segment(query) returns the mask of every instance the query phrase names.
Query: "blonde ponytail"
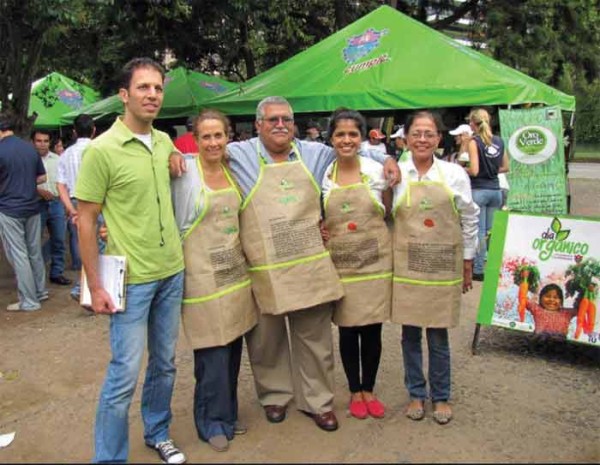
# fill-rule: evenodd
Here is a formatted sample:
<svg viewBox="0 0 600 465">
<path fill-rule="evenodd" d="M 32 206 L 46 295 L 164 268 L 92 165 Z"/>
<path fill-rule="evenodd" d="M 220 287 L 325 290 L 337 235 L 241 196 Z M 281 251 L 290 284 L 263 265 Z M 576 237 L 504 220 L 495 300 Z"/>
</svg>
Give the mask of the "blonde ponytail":
<svg viewBox="0 0 600 465">
<path fill-rule="evenodd" d="M 487 111 L 481 108 L 477 108 L 472 110 L 469 114 L 468 118 L 470 122 L 473 122 L 476 127 L 475 133 L 480 137 L 486 147 L 492 144 L 492 136 L 493 136 L 490 125 L 490 117 Z"/>
</svg>

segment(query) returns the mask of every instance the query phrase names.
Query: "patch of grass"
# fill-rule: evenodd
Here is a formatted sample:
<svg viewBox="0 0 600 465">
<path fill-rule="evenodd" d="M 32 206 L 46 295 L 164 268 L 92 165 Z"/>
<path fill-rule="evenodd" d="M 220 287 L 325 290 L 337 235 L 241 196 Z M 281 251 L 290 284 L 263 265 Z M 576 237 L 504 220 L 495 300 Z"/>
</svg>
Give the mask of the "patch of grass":
<svg viewBox="0 0 600 465">
<path fill-rule="evenodd" d="M 575 147 L 574 160 L 581 160 L 600 161 L 600 145 L 577 144 Z"/>
</svg>

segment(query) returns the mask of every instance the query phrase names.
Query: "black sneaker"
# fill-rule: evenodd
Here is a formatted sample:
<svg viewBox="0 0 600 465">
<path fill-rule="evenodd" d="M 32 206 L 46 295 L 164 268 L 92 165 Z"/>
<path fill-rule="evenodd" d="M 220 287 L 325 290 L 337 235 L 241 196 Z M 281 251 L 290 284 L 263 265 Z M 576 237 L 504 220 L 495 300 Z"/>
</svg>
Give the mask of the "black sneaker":
<svg viewBox="0 0 600 465">
<path fill-rule="evenodd" d="M 163 463 L 172 464 L 181 464 L 186 462 L 186 458 L 184 454 L 176 447 L 172 439 L 168 439 L 168 440 L 157 443 L 153 446 L 148 444 L 146 445 L 156 450 Z"/>
<path fill-rule="evenodd" d="M 49 279 L 52 283 L 60 285 L 68 285 L 72 284 L 72 281 L 62 275 L 58 275 L 60 276 L 50 277 Z"/>
<path fill-rule="evenodd" d="M 475 281 L 484 281 L 484 276 L 483 274 L 479 274 L 473 273 L 472 278 Z"/>
</svg>

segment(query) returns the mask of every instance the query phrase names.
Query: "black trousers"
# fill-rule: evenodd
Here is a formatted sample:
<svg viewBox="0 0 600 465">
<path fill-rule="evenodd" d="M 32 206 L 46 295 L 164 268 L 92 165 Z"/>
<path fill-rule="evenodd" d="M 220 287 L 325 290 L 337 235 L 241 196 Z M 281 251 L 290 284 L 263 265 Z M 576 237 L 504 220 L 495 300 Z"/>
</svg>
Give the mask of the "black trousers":
<svg viewBox="0 0 600 465">
<path fill-rule="evenodd" d="M 354 393 L 362 391 L 373 392 L 376 378 L 380 361 L 382 345 L 381 341 L 382 323 L 353 327 L 339 327 L 339 344 L 341 359 L 348 382 L 350 392 Z"/>
</svg>

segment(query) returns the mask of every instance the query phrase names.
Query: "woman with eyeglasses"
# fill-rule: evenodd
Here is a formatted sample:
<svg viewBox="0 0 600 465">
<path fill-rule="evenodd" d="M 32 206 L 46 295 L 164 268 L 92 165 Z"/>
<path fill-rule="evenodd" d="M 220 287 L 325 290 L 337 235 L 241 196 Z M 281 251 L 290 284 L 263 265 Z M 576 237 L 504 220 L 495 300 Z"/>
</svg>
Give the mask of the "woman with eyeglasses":
<svg viewBox="0 0 600 465">
<path fill-rule="evenodd" d="M 402 182 L 395 187 L 392 215 L 394 220 L 393 247 L 393 291 L 391 321 L 402 325 L 402 347 L 404 367 L 404 381 L 410 397 L 405 413 L 412 420 L 422 420 L 425 415 L 425 402 L 429 397 L 433 404 L 433 419 L 440 424 L 447 424 L 453 416 L 449 401 L 451 393 L 450 356 L 448 329 L 458 325 L 461 295 L 472 288 L 472 263 L 477 244 L 478 207 L 472 200 L 469 178 L 462 167 L 436 158 L 435 153 L 441 139 L 441 123 L 438 115 L 427 111 L 419 111 L 409 116 L 405 124 L 407 144 L 413 159 L 400 163 Z M 429 363 L 427 380 L 423 372 L 422 349 L 422 334 L 424 328 L 426 333 Z"/>
<path fill-rule="evenodd" d="M 187 170 L 182 177 L 172 180 L 172 194 L 176 220 L 182 235 L 185 265 L 184 298 L 182 308 L 182 322 L 185 335 L 194 352 L 194 372 L 196 380 L 194 398 L 194 419 L 199 437 L 217 451 L 226 451 L 235 434 L 243 434 L 246 430 L 238 421 L 237 386 L 242 350 L 243 335 L 255 326 L 257 319 L 257 310 L 252 293 L 244 255 L 240 244 L 238 215 L 241 204 L 241 195 L 224 161 L 230 122 L 220 111 L 204 110 L 194 120 L 193 129 L 200 157 L 186 157 Z"/>
<path fill-rule="evenodd" d="M 328 135 L 336 156 L 335 161 L 327 168 L 322 184 L 324 220 L 326 244 L 344 287 L 344 297 L 334 303 L 333 321 L 339 328 L 339 349 L 350 392 L 349 412 L 354 418 L 363 419 L 368 417 L 381 418 L 385 416 L 385 405 L 374 396 L 374 388 L 380 360 L 382 323 L 389 319 L 391 300 L 392 251 L 391 246 L 391 234 L 385 222 L 386 211 L 391 205 L 391 190 L 387 190 L 383 167 L 380 163 L 359 155 L 361 141 L 365 134 L 366 122 L 362 115 L 356 111 L 342 108 L 335 111 L 330 120 Z"/>
<path fill-rule="evenodd" d="M 473 198 L 480 210 L 479 217 L 479 247 L 474 260 L 473 271 L 473 280 L 483 281 L 484 275 L 484 268 L 487 255 L 487 239 L 492 226 L 493 218 L 495 211 L 501 208 L 503 203 L 503 195 L 500 185 L 499 174 L 509 172 L 509 159 L 502 140 L 499 136 L 493 135 L 490 123 L 490 117 L 487 111 L 478 107 L 470 112 L 468 118 L 469 124 L 474 133 L 473 137 L 468 146 L 470 164 L 466 170 L 470 177 Z"/>
</svg>

